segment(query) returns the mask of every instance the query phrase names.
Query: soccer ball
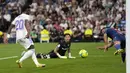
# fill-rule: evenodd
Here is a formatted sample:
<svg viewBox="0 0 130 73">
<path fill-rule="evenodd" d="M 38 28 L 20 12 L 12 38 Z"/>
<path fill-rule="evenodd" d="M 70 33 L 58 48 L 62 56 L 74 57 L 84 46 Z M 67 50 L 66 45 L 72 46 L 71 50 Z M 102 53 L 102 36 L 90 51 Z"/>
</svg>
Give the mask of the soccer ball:
<svg viewBox="0 0 130 73">
<path fill-rule="evenodd" d="M 85 58 L 88 56 L 88 52 L 85 50 L 83 49 L 79 51 L 79 53 L 80 57 Z"/>
<path fill-rule="evenodd" d="M 3 34 L 2 30 L 1 32 L 0 30 L 0 36 L 4 35 Z"/>
</svg>

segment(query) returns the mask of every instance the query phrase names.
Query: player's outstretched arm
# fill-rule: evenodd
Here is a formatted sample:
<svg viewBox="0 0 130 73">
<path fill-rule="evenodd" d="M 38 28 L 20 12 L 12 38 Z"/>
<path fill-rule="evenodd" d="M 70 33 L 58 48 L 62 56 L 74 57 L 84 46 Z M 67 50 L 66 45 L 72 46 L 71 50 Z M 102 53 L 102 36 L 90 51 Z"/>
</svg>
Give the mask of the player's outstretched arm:
<svg viewBox="0 0 130 73">
<path fill-rule="evenodd" d="M 11 33 L 11 29 L 16 26 L 14 25 L 10 25 L 10 26 L 7 32 L 9 35 Z"/>
<path fill-rule="evenodd" d="M 109 48 L 113 46 L 113 42 L 110 42 L 110 43 L 103 45 L 105 46 L 97 47 L 97 49 L 104 50 L 104 52 L 108 51 L 108 47 Z"/>
<path fill-rule="evenodd" d="M 68 50 L 68 54 L 69 58 L 77 58 L 75 57 L 74 57 L 71 55 L 70 48 Z"/>
<path fill-rule="evenodd" d="M 97 48 L 105 51 L 109 50 L 108 49 L 106 46 L 108 43 L 108 39 L 107 34 L 104 34 L 103 37 L 105 45 Z"/>
<path fill-rule="evenodd" d="M 104 40 L 104 42 L 106 45 L 110 42 L 108 42 L 108 38 L 107 34 L 104 34 L 104 38 L 103 36 Z"/>
<path fill-rule="evenodd" d="M 113 42 L 111 42 L 106 45 L 105 46 L 104 52 L 108 51 L 108 48 L 112 47 L 114 45 Z"/>
<path fill-rule="evenodd" d="M 9 29 L 8 29 L 7 33 L 4 34 L 4 43 L 8 43 L 8 38 L 11 36 L 9 34 L 11 33 L 11 29 L 16 26 L 14 25 L 10 25 Z"/>
<path fill-rule="evenodd" d="M 57 46 L 54 50 L 54 52 L 58 57 L 63 59 L 67 59 L 67 57 L 66 56 L 62 56 L 58 53 L 59 47 Z"/>
</svg>

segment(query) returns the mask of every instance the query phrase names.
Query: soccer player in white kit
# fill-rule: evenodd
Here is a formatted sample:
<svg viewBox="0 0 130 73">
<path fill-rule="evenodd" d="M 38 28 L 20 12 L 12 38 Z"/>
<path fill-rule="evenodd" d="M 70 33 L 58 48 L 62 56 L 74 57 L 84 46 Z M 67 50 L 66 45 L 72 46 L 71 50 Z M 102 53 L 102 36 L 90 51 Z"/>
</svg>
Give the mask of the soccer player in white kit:
<svg viewBox="0 0 130 73">
<path fill-rule="evenodd" d="M 30 17 L 27 13 L 26 15 L 27 10 L 25 11 L 20 15 L 15 18 L 12 23 L 8 30 L 7 35 L 7 36 L 4 41 L 7 42 L 8 39 L 7 38 L 10 33 L 11 29 L 15 26 L 16 30 L 16 41 L 19 43 L 27 50 L 22 57 L 18 60 L 16 62 L 18 65 L 20 69 L 22 66 L 22 62 L 26 59 L 30 57 L 32 57 L 32 59 L 34 62 L 37 68 L 38 67 L 45 67 L 45 64 L 40 64 L 37 59 L 35 53 L 34 44 L 31 38 L 30 38 L 31 24 Z"/>
</svg>

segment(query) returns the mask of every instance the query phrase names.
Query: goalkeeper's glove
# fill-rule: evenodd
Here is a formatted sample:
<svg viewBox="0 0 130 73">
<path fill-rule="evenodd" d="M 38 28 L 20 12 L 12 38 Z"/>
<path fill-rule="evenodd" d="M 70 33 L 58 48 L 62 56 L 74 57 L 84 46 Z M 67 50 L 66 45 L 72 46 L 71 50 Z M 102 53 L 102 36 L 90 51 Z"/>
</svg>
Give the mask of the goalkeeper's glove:
<svg viewBox="0 0 130 73">
<path fill-rule="evenodd" d="M 77 57 L 69 56 L 69 58 L 75 59 Z"/>
<path fill-rule="evenodd" d="M 58 53 L 56 53 L 58 57 L 63 59 L 67 59 L 67 57 L 66 56 L 62 56 Z"/>
<path fill-rule="evenodd" d="M 71 57 L 71 53 L 69 53 L 69 58 L 74 58 L 72 59 L 77 58 L 72 56 Z"/>
</svg>

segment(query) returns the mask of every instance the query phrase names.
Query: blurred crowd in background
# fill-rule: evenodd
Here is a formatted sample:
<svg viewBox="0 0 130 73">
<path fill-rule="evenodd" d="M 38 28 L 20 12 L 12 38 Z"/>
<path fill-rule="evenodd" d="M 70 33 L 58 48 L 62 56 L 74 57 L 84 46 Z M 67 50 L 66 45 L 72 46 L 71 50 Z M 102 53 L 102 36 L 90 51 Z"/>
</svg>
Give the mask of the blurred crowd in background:
<svg viewBox="0 0 130 73">
<path fill-rule="evenodd" d="M 102 39 L 102 35 L 100 32 L 100 30 L 104 27 L 108 27 L 113 28 L 119 31 L 125 35 L 126 15 L 126 1 L 124 0 L 0 0 L 0 31 L 2 32 L 6 32 L 12 21 L 15 17 L 22 13 L 22 8 L 23 10 L 26 6 L 28 8 L 29 14 L 31 18 L 32 24 L 32 29 L 31 36 L 34 42 L 41 42 L 45 40 L 49 40 L 46 42 L 56 42 L 62 38 L 64 34 L 69 33 L 72 37 L 72 41 L 76 42 L 83 41 L 99 41 Z M 9 38 L 9 42 L 11 43 L 15 43 L 15 37 L 16 39 L 15 33 L 16 31 L 14 27 L 11 32 L 11 37 Z M 2 40 L 2 35 L 1 38 Z"/>
</svg>

